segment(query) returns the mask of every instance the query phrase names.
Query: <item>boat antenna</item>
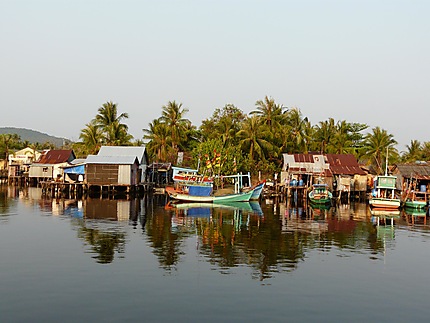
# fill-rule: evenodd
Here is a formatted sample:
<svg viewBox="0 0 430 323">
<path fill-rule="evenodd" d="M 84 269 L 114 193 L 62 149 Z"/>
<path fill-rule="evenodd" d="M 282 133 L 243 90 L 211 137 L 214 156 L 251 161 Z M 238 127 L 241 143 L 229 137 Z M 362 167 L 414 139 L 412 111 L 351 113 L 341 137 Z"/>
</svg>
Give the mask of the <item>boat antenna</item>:
<svg viewBox="0 0 430 323">
<path fill-rule="evenodd" d="M 387 150 L 386 157 L 385 173 L 385 176 L 389 175 L 388 174 L 388 147 L 389 149 L 388 145 L 386 149 Z"/>
</svg>

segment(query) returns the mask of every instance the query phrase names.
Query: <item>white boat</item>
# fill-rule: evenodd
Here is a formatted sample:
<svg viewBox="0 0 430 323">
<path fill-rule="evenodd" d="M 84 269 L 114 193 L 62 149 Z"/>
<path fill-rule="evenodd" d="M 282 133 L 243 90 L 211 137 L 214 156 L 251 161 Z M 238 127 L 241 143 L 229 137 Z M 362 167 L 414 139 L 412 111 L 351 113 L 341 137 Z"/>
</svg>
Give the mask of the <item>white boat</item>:
<svg viewBox="0 0 430 323">
<path fill-rule="evenodd" d="M 394 209 L 399 209 L 401 204 L 401 200 L 396 193 L 396 183 L 397 177 L 388 175 L 381 175 L 377 176 L 374 182 L 374 187 L 372 191 L 372 194 L 369 200 L 369 205 L 373 208 L 380 208 L 389 210 Z"/>
</svg>

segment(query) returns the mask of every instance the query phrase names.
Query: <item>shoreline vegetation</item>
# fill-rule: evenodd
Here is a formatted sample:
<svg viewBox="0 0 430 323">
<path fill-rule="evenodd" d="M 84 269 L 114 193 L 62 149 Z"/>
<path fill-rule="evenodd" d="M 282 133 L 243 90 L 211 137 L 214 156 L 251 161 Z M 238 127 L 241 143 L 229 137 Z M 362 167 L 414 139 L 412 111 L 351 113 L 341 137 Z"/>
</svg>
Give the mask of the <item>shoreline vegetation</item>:
<svg viewBox="0 0 430 323">
<path fill-rule="evenodd" d="M 199 166 L 205 166 L 205 172 L 228 173 L 244 172 L 273 174 L 282 168 L 282 153 L 304 153 L 313 152 L 339 154 L 353 154 L 359 162 L 377 174 L 384 173 L 386 159 L 391 164 L 430 160 L 430 140 L 422 143 L 412 138 L 405 152 L 399 153 L 396 147 L 397 143 L 394 136 L 379 126 L 370 129 L 369 125 L 330 118 L 312 125 L 299 108 L 293 107 L 289 108 L 277 103 L 272 97 L 267 96 L 255 103 L 255 109 L 247 114 L 232 104 L 227 104 L 221 108 L 216 108 L 211 116 L 203 121 L 199 127 L 195 126 L 185 117 L 189 110 L 180 103 L 172 101 L 161 107 L 161 116 L 151 121 L 143 131 L 142 138 L 137 139 L 128 133 L 128 126 L 124 121 L 130 117 L 127 112 L 119 113 L 117 103 L 110 101 L 99 107 L 96 116 L 83 126 L 77 142 L 63 140 L 61 148 L 50 142 L 36 143 L 23 140 L 16 134 L 0 134 L 0 159 L 6 159 L 10 152 L 29 147 L 38 150 L 59 148 L 73 149 L 78 158 L 84 158 L 90 154 L 96 154 L 102 145 L 120 146 L 145 145 L 150 162 L 167 163 L 195 168 Z"/>
</svg>

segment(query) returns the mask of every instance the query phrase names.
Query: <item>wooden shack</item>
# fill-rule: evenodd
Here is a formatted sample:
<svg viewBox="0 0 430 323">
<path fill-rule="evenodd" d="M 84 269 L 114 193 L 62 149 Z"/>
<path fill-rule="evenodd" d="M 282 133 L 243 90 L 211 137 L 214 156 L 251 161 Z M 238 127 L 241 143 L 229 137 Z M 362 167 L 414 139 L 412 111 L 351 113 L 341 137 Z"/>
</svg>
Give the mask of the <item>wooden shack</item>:
<svg viewBox="0 0 430 323">
<path fill-rule="evenodd" d="M 350 154 L 326 154 L 330 172 L 333 178 L 333 183 L 332 181 L 334 195 L 341 198 L 343 194 L 347 195 L 349 200 L 351 194 L 357 194 L 361 199 L 365 199 L 367 190 L 367 174 L 360 166 L 354 155 Z"/>
<path fill-rule="evenodd" d="M 391 170 L 392 175 L 397 176 L 397 186 L 402 188 L 404 191 L 407 187 L 424 192 L 430 193 L 430 162 L 419 161 L 414 163 L 407 163 L 394 165 Z"/>
<path fill-rule="evenodd" d="M 139 162 L 137 156 L 109 156 L 89 155 L 86 160 L 85 165 L 85 181 L 88 186 L 96 185 L 101 186 L 128 186 L 137 185 L 139 182 Z"/>
<path fill-rule="evenodd" d="M 139 167 L 138 183 L 146 182 L 146 175 L 148 164 L 148 158 L 145 146 L 102 146 L 98 152 L 97 156 L 117 157 L 122 156 L 133 156 L 137 158 Z"/>
<path fill-rule="evenodd" d="M 307 154 L 283 154 L 284 161 L 281 176 L 281 185 L 289 188 L 302 187 L 306 188 L 315 183 L 326 183 L 335 196 L 340 197 L 343 193 L 347 193 L 348 197 L 353 191 L 364 197 L 367 190 L 367 174 L 359 165 L 355 157 L 351 154 L 331 154 L 309 153 Z"/>
</svg>

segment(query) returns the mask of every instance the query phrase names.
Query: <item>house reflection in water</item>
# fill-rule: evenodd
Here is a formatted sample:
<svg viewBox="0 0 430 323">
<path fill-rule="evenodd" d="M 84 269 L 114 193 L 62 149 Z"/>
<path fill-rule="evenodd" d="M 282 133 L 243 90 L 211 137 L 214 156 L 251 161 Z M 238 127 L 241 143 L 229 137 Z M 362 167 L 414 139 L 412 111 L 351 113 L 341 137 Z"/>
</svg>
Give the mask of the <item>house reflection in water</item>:
<svg viewBox="0 0 430 323">
<path fill-rule="evenodd" d="M 140 200 L 136 199 L 128 200 L 118 200 L 96 199 L 88 199 L 84 201 L 84 217 L 88 219 L 101 219 L 122 221 L 137 220 L 139 214 L 140 204 Z"/>
<path fill-rule="evenodd" d="M 98 263 L 103 264 L 108 264 L 114 261 L 115 258 L 125 258 L 125 251 L 128 221 L 136 223 L 139 219 L 144 227 L 145 219 L 145 208 L 140 206 L 142 201 L 138 199 L 122 200 L 96 199 L 87 199 L 82 201 L 83 221 L 77 222 L 78 226 L 78 237 L 83 240 L 88 249 L 87 250 Z M 127 222 L 125 226 L 120 223 Z M 86 220 L 97 220 L 95 221 L 84 221 Z M 98 221 L 100 220 L 108 220 L 106 221 Z"/>
<path fill-rule="evenodd" d="M 141 211 L 141 200 L 137 199 L 125 200 L 93 199 L 87 199 L 83 201 L 83 218 L 86 220 L 97 220 L 97 221 L 82 221 L 78 230 L 78 235 L 85 243 L 89 247 L 88 251 L 97 262 L 103 264 L 111 263 L 116 258 L 121 258 L 125 257 L 125 250 L 128 221 L 138 221 L 139 216 L 144 217 Z M 125 227 L 118 222 L 127 222 Z M 99 220 L 108 220 L 108 222 L 104 221 L 98 221 Z"/>
</svg>

